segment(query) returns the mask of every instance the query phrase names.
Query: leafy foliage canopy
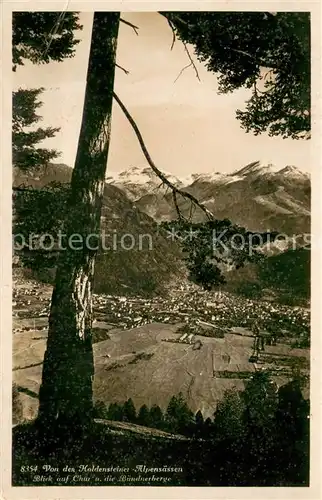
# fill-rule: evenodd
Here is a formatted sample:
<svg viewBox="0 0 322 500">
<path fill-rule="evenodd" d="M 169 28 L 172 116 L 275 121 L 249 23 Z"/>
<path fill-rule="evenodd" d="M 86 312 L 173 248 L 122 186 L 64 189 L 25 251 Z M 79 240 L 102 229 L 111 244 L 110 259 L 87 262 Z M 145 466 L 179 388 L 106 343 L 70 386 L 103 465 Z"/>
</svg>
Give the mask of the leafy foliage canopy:
<svg viewBox="0 0 322 500">
<path fill-rule="evenodd" d="M 228 93 L 243 87 L 253 89 L 244 111 L 238 109 L 237 117 L 245 131 L 252 131 L 255 135 L 267 131 L 271 136 L 278 135 L 295 139 L 309 137 L 310 125 L 310 16 L 308 12 L 279 12 L 275 13 L 263 12 L 169 12 L 164 14 L 169 21 L 176 35 L 186 44 L 192 44 L 199 60 L 206 64 L 207 68 L 218 75 L 219 92 Z"/>
<path fill-rule="evenodd" d="M 28 59 L 35 64 L 48 63 L 51 61 L 61 62 L 63 59 L 73 57 L 75 53 L 75 48 L 79 41 L 75 37 L 74 31 L 83 29 L 78 20 L 78 13 L 74 12 L 15 12 L 13 15 L 12 38 L 13 53 L 12 51 L 13 67 L 14 71 L 17 66 L 24 64 L 24 59 Z"/>
</svg>

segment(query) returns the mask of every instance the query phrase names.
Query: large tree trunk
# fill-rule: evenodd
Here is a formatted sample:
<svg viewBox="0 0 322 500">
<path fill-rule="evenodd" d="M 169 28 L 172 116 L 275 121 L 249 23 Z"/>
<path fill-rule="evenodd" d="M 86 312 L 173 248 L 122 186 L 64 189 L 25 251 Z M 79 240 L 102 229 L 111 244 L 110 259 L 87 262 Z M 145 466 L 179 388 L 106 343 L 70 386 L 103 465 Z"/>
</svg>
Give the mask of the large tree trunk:
<svg viewBox="0 0 322 500">
<path fill-rule="evenodd" d="M 50 312 L 48 338 L 43 367 L 42 382 L 39 394 L 39 404 L 38 423 L 46 428 L 55 428 L 55 423 L 59 422 L 71 430 L 90 422 L 92 417 L 92 385 L 94 369 L 91 333 L 92 321 L 92 285 L 96 250 L 91 250 L 85 242 L 88 234 L 99 235 L 101 210 L 110 136 L 115 64 L 120 13 L 108 12 L 94 13 L 93 30 L 89 60 L 84 107 L 76 160 L 71 182 L 71 192 L 64 231 L 68 238 L 72 235 L 81 235 L 82 245 L 76 237 L 72 245 L 65 243 L 66 249 L 62 251 L 59 259 Z M 98 239 L 92 238 L 89 242 L 90 247 L 96 245 Z"/>
</svg>

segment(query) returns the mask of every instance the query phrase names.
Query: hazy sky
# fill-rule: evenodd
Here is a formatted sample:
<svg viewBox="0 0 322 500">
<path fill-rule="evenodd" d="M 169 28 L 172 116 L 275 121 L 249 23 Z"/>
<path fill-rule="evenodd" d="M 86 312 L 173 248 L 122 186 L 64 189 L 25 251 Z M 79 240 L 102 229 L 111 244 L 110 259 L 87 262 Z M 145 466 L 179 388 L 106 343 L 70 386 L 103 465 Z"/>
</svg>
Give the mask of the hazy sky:
<svg viewBox="0 0 322 500">
<path fill-rule="evenodd" d="M 131 72 L 128 76 L 118 68 L 116 72 L 115 90 L 135 119 L 143 135 L 151 155 L 160 169 L 182 176 L 194 172 L 224 171 L 230 172 L 256 160 L 275 164 L 278 168 L 291 164 L 307 171 L 311 170 L 310 151 L 310 141 L 297 141 L 289 139 L 270 138 L 265 134 L 256 137 L 243 131 L 235 117 L 235 109 L 242 108 L 249 94 L 247 90 L 242 90 L 226 95 L 217 95 L 217 77 L 196 61 L 201 81 L 197 80 L 193 68 L 186 69 L 176 83 L 173 83 L 180 71 L 189 61 L 181 43 L 177 41 L 171 52 L 172 33 L 165 19 L 157 13 L 126 13 L 121 16 L 139 26 L 139 37 L 129 27 L 121 23 L 116 62 Z M 73 166 L 77 145 L 83 102 L 92 23 L 92 13 L 81 13 L 81 19 L 84 29 L 79 35 L 82 39 L 74 58 L 63 62 L 37 66 L 27 63 L 14 74 L 14 86 L 45 87 L 42 109 L 43 125 L 60 126 L 61 130 L 54 139 L 46 141 L 46 146 L 56 148 L 63 153 L 59 161 Z M 133 132 L 118 106 L 113 103 L 112 136 L 108 164 L 108 173 L 121 171 L 133 166 L 145 166 L 146 162 Z"/>
</svg>

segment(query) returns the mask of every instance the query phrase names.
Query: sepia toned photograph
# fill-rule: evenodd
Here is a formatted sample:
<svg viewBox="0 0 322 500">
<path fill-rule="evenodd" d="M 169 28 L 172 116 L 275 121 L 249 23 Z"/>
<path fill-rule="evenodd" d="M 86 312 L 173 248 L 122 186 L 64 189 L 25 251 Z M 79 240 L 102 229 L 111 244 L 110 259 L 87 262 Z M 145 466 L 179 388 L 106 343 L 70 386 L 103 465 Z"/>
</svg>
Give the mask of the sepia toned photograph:
<svg viewBox="0 0 322 500">
<path fill-rule="evenodd" d="M 311 15 L 309 11 L 265 11 L 183 10 L 143 12 L 26 10 L 12 12 L 12 452 L 11 479 L 13 487 L 58 486 L 310 487 L 311 177 L 316 166 L 311 149 Z"/>
</svg>

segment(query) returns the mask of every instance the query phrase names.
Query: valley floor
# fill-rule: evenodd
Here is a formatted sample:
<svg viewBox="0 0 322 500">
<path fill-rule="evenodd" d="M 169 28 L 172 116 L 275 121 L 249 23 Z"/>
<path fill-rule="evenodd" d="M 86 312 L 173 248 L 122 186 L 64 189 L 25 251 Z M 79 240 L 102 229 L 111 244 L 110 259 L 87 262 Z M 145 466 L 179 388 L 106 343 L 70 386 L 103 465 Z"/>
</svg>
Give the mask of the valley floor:
<svg viewBox="0 0 322 500">
<path fill-rule="evenodd" d="M 290 380 L 295 372 L 309 376 L 310 349 L 295 347 L 307 333 L 310 313 L 305 309 L 279 306 L 266 302 L 248 301 L 227 293 L 208 293 L 180 288 L 165 298 L 160 297 L 149 299 L 102 295 L 94 297 L 95 320 L 93 326 L 95 372 L 94 383 L 94 399 L 105 404 L 133 399 L 135 407 L 158 405 L 164 411 L 173 395 L 181 392 L 194 414 L 200 409 L 204 417 L 212 417 L 217 405 L 229 388 L 244 390 L 246 381 L 258 370 L 269 369 L 278 387 Z M 43 358 L 46 345 L 51 287 L 18 277 L 14 281 L 13 313 L 13 381 L 19 395 L 19 411 L 14 411 L 14 480 L 16 484 L 42 484 L 41 474 L 21 474 L 21 468 L 26 461 L 31 465 L 34 458 L 40 468 L 46 464 L 28 446 L 28 434 L 33 432 L 33 421 L 38 411 L 38 393 L 41 379 Z M 133 471 L 144 460 L 154 464 L 175 466 L 175 457 L 191 471 L 167 477 L 167 485 L 195 484 L 187 476 L 199 464 L 191 462 L 191 455 L 202 457 L 202 443 L 164 432 L 124 423 L 96 421 L 97 432 L 109 450 L 117 450 L 108 459 L 101 447 L 97 455 L 104 466 L 115 464 L 120 459 Z M 261 333 L 268 338 L 264 326 L 269 323 L 277 326 L 279 334 L 276 345 L 266 345 L 256 361 L 252 360 L 255 339 L 251 329 L 252 321 L 257 318 L 262 322 Z M 113 484 L 137 484 L 138 478 L 127 479 L 120 474 Z M 141 484 L 163 485 L 164 478 L 154 482 L 141 478 Z M 89 462 L 93 459 L 92 450 L 81 453 L 87 453 Z M 109 484 L 109 480 L 97 479 L 98 484 Z M 128 454 L 129 448 L 134 452 L 134 463 Z M 56 470 L 54 484 L 61 484 Z M 86 484 L 85 478 L 76 480 L 76 484 Z M 308 385 L 304 390 L 304 397 L 308 399 Z M 211 480 L 213 484 L 221 484 L 219 478 Z M 200 479 L 200 484 L 207 484 L 208 479 Z M 78 463 L 74 456 L 70 463 Z M 54 456 L 51 463 L 58 459 Z"/>
<path fill-rule="evenodd" d="M 93 328 L 95 370 L 94 387 L 94 398 L 107 403 L 132 398 L 136 406 L 156 404 L 165 409 L 172 395 L 182 392 L 193 411 L 201 410 L 205 417 L 212 416 L 214 409 L 226 390 L 235 387 L 242 390 L 247 379 L 255 370 L 269 368 L 279 386 L 285 383 L 296 369 L 308 376 L 309 370 L 309 349 L 295 347 L 306 329 L 310 315 L 305 309 L 277 306 L 270 303 L 250 301 L 227 294 L 180 290 L 168 297 L 150 299 L 107 296 L 101 295 L 94 297 L 95 318 Z M 23 420 L 33 419 L 37 412 L 38 402 L 37 398 L 42 372 L 42 363 L 46 345 L 51 288 L 36 282 L 17 278 L 14 284 L 13 312 L 13 380 L 18 389 L 23 406 Z M 254 349 L 254 337 L 250 327 L 254 318 L 259 318 L 265 326 L 274 320 L 282 331 L 276 345 L 266 345 L 256 362 L 250 362 Z"/>
</svg>

